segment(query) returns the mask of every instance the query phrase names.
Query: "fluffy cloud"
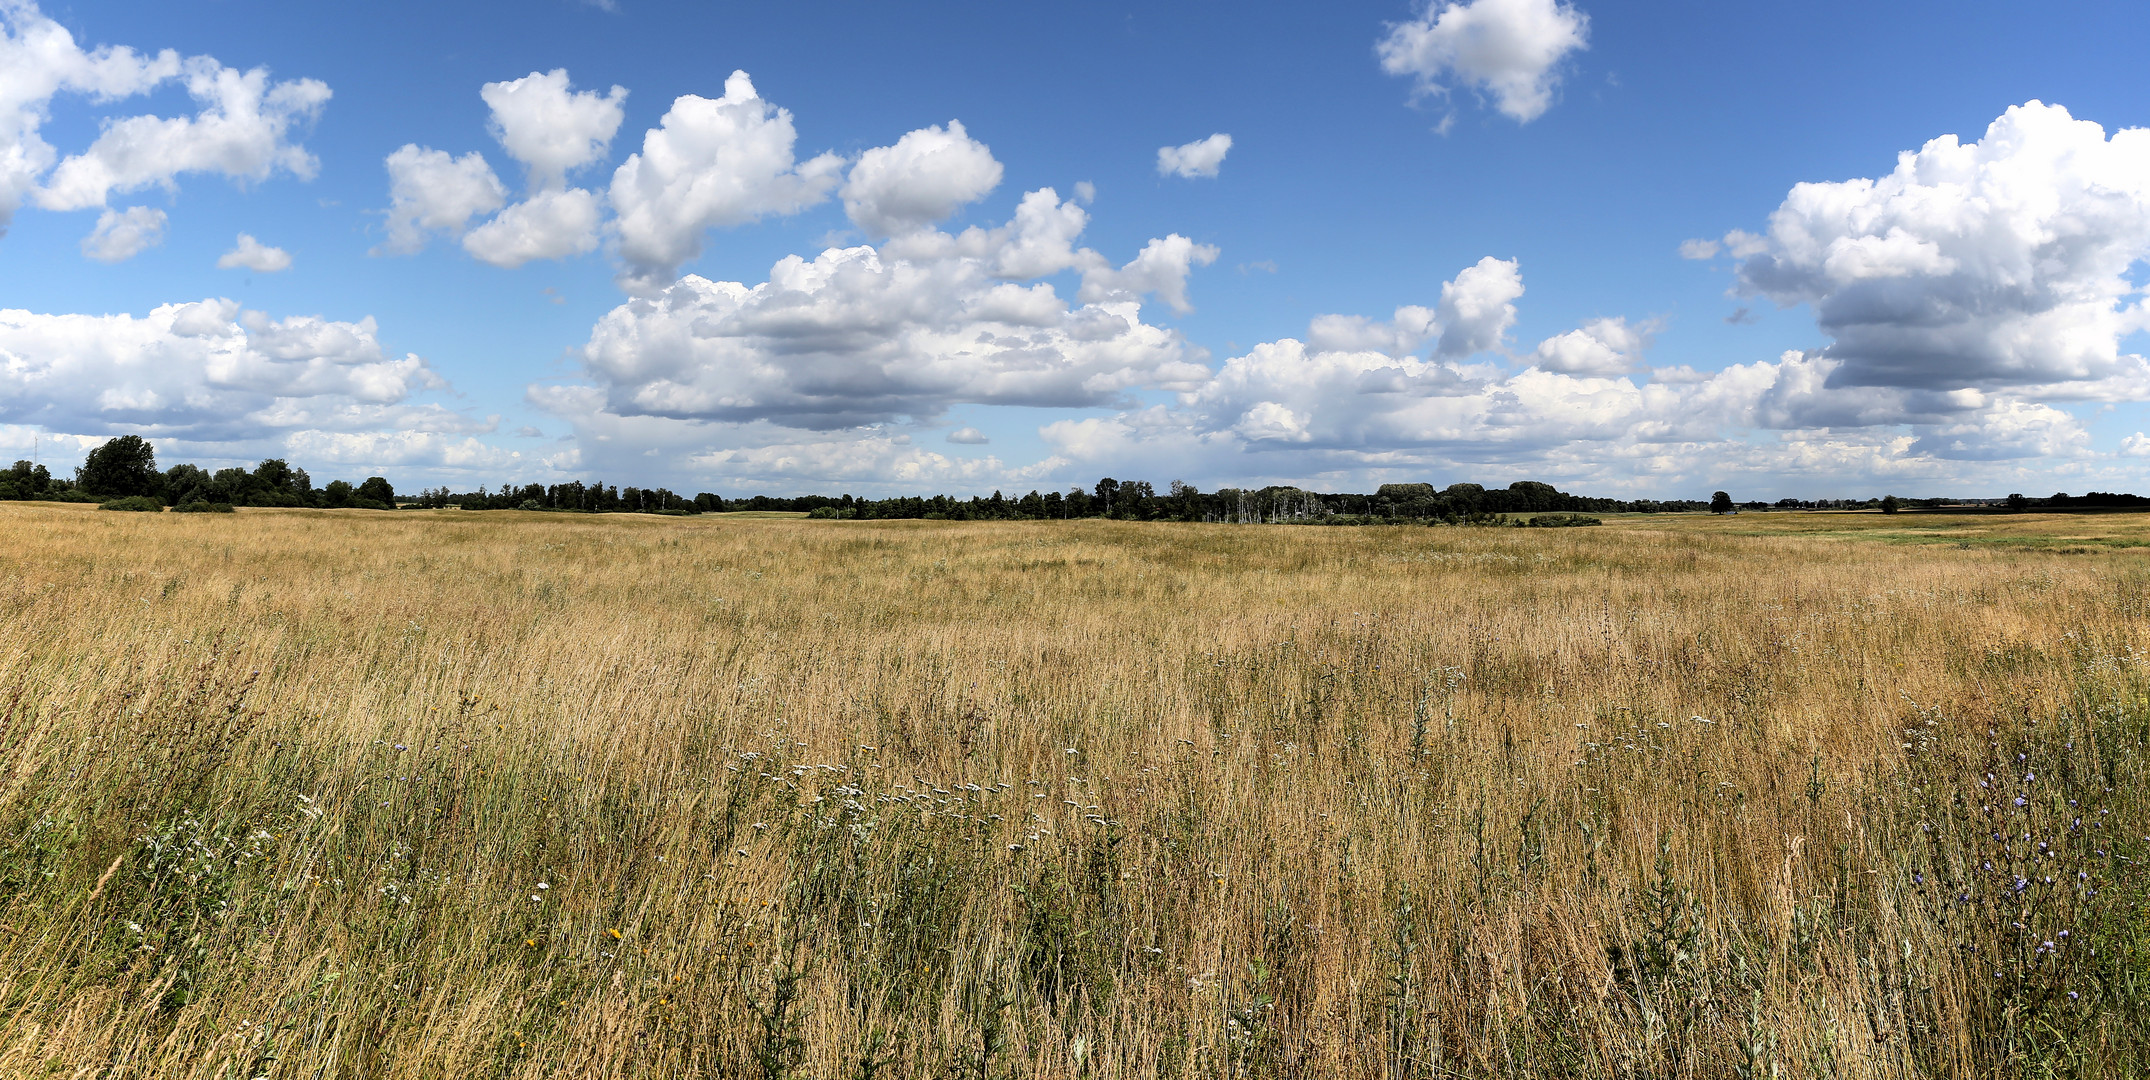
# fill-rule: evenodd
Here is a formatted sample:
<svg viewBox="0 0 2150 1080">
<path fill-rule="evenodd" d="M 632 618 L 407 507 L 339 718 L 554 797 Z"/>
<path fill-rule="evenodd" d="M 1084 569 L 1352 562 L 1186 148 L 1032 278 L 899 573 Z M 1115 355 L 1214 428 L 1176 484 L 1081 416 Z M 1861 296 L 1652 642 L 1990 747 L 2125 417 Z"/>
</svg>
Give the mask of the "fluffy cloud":
<svg viewBox="0 0 2150 1080">
<path fill-rule="evenodd" d="M 1421 92 L 1446 94 L 1448 80 L 1489 93 L 1501 113 L 1525 123 L 1543 114 L 1551 103 L 1562 59 L 1587 45 L 1588 17 L 1573 7 L 1555 0 L 1469 0 L 1462 2 L 1437 2 L 1418 19 L 1392 25 L 1376 47 L 1384 71 L 1414 77 Z"/>
<path fill-rule="evenodd" d="M 387 240 L 375 253 L 410 254 L 421 249 L 431 233 L 462 234 L 471 218 L 497 210 L 506 202 L 506 190 L 482 157 L 474 151 L 456 159 L 443 151 L 407 144 L 389 155 L 386 161 L 391 183 L 391 205 L 387 214 Z"/>
<path fill-rule="evenodd" d="M 911 131 L 892 146 L 867 150 L 852 168 L 841 194 L 848 217 L 871 236 L 885 237 L 933 225 L 996 188 L 1004 170 L 985 145 L 969 137 L 961 122 L 951 120 L 946 129 L 937 126 Z"/>
<path fill-rule="evenodd" d="M 1834 363 L 1829 385 L 1937 391 L 2004 390 L 2035 398 L 2139 399 L 2150 395 L 2150 373 L 2141 357 L 2120 355 L 2119 339 L 2145 324 L 2145 311 L 2125 273 L 2150 253 L 2150 131 L 2129 128 L 2112 134 L 2057 107 L 2033 102 L 2009 109 L 1973 144 L 1946 135 L 1900 157 L 1896 169 L 1882 178 L 1796 185 L 1772 216 L 1766 240 L 1756 238 L 1738 270 L 1744 287 L 1784 305 L 1807 303 L 1832 343 L 1823 354 Z"/>
<path fill-rule="evenodd" d="M 983 445 L 989 443 L 990 439 L 975 427 L 963 426 L 950 431 L 946 437 L 946 441 L 952 444 L 967 445 Z"/>
<path fill-rule="evenodd" d="M 1445 358 L 1466 356 L 1497 347 L 1517 317 L 1514 302 L 1524 291 L 1517 260 L 1502 261 L 1488 255 L 1443 285 L 1436 315 L 1442 328 L 1436 352 Z"/>
<path fill-rule="evenodd" d="M 1595 319 L 1578 329 L 1540 342 L 1534 360 L 1544 370 L 1572 375 L 1611 376 L 1627 373 L 1640 365 L 1641 355 L 1655 332 L 1654 324 L 1630 325 L 1621 317 Z"/>
<path fill-rule="evenodd" d="M 33 196 L 40 207 L 56 211 L 102 206 L 112 192 L 132 192 L 150 186 L 173 187 L 177 175 L 207 171 L 242 180 L 264 180 L 280 170 L 307 180 L 315 174 L 316 161 L 304 148 L 288 141 L 292 128 L 315 118 L 332 93 L 324 83 L 310 79 L 271 83 L 264 68 L 241 73 L 204 56 L 181 62 L 181 78 L 189 94 L 204 107 L 195 117 L 133 116 L 107 122 L 98 138 L 83 153 L 63 159 Z"/>
<path fill-rule="evenodd" d="M 598 244 L 597 231 L 603 209 L 598 196 L 581 188 L 543 191 L 524 202 L 508 207 L 493 219 L 465 234 L 462 246 L 474 257 L 498 267 L 513 268 L 532 260 L 562 258 L 595 250 Z"/>
<path fill-rule="evenodd" d="M 83 50 L 66 29 L 42 14 L 34 4 L 14 0 L 0 5 L 0 163 L 0 229 L 27 198 L 45 209 L 68 210 L 102 207 L 113 192 L 129 192 L 152 186 L 171 188 L 179 175 L 209 171 L 242 180 L 264 180 L 280 170 L 309 179 L 315 170 L 314 158 L 290 140 L 294 128 L 314 118 L 331 94 L 325 84 L 309 79 L 272 83 L 263 69 L 240 73 L 204 56 L 183 59 L 171 49 L 151 55 L 120 46 Z M 140 115 L 106 119 L 100 137 L 82 152 L 63 159 L 40 133 L 56 96 L 73 93 L 101 105 L 145 93 L 176 79 L 202 107 L 194 117 L 170 118 Z"/>
<path fill-rule="evenodd" d="M 568 173 L 604 158 L 623 120 L 626 90 L 615 84 L 605 96 L 590 91 L 574 92 L 564 68 L 545 73 L 534 72 L 520 79 L 484 84 L 480 95 L 490 109 L 492 133 L 509 154 L 528 168 L 530 185 L 539 192 L 563 187 Z"/>
<path fill-rule="evenodd" d="M 573 91 L 565 69 L 484 85 L 480 95 L 490 108 L 492 133 L 513 158 L 527 166 L 531 196 L 505 208 L 508 190 L 476 151 L 457 158 L 441 151 L 406 144 L 386 160 L 392 181 L 387 240 L 380 251 L 408 254 L 419 250 L 432 232 L 461 235 L 463 248 L 474 257 L 499 267 L 514 268 L 533 260 L 563 258 L 596 250 L 603 213 L 602 199 L 590 190 L 564 187 L 568 173 L 604 158 L 622 120 L 625 89 L 614 85 L 608 95 Z M 469 220 L 499 210 L 497 215 L 472 230 Z"/>
<path fill-rule="evenodd" d="M 471 421 L 436 407 L 410 404 L 413 394 L 445 385 L 419 356 L 391 356 L 381 347 L 372 318 L 347 323 L 303 316 L 275 320 L 222 298 L 156 307 L 146 315 L 51 315 L 0 309 L 0 421 L 40 424 L 62 433 L 125 430 L 207 439 L 255 439 L 289 431 L 406 429 L 438 431 L 470 429 Z"/>
<path fill-rule="evenodd" d="M 648 292 L 663 288 L 682 265 L 701 254 L 703 233 L 711 227 L 737 225 L 769 215 L 792 213 L 823 201 L 836 186 L 843 159 L 829 152 L 800 163 L 794 156 L 796 133 L 790 113 L 761 99 L 746 72 L 736 71 L 727 79 L 724 96 L 714 100 L 692 95 L 677 97 L 657 128 L 646 132 L 641 149 L 616 170 L 608 195 L 616 217 L 623 271 L 620 280 L 631 290 Z"/>
<path fill-rule="evenodd" d="M 1267 342 L 1226 360 L 1202 385 L 1180 392 L 1175 403 L 1047 424 L 1040 432 L 1053 453 L 1043 465 L 1065 476 L 1144 471 L 1170 460 L 1179 476 L 1228 478 L 1233 483 L 1292 482 L 1365 486 L 1385 478 L 1557 478 L 1612 492 L 1770 476 L 1778 482 L 1818 474 L 1876 483 L 1937 482 L 1972 474 L 2022 486 L 2026 475 L 2095 457 L 2081 422 L 2065 411 L 2024 397 L 1965 390 L 1848 387 L 1832 380 L 1842 362 L 1819 352 L 1788 352 L 1774 361 L 1736 364 L 1714 372 L 1648 367 L 1641 358 L 1657 325 L 1606 317 L 1544 341 L 1522 370 L 1473 354 L 1496 348 L 1523 288 L 1516 263 L 1486 258 L 1446 284 L 1439 307 L 1406 306 L 1389 321 L 1328 315 L 1314 320 L 1308 339 Z"/>
<path fill-rule="evenodd" d="M 1157 170 L 1160 176 L 1176 175 L 1184 178 L 1215 177 L 1233 142 L 1230 134 L 1216 133 L 1206 138 L 1178 146 L 1160 148 L 1157 153 Z"/>
<path fill-rule="evenodd" d="M 1412 352 L 1437 335 L 1438 316 L 1433 309 L 1416 305 L 1406 305 L 1396 309 L 1391 320 L 1377 321 L 1364 316 L 1333 314 L 1317 316 L 1310 323 L 1307 345 L 1315 352 L 1375 352 L 1398 357 Z"/>
<path fill-rule="evenodd" d="M 163 242 L 168 219 L 164 211 L 150 207 L 138 206 L 124 211 L 106 210 L 100 216 L 91 234 L 80 243 L 84 256 L 100 262 L 115 263 L 127 260 L 140 252 Z"/>
<path fill-rule="evenodd" d="M 282 249 L 263 244 L 250 234 L 240 233 L 237 237 L 235 247 L 219 257 L 216 264 L 219 269 L 241 268 L 262 273 L 275 273 L 288 269 L 292 262 L 290 255 Z"/>
<path fill-rule="evenodd" d="M 826 250 L 813 260 L 788 256 L 757 286 L 686 276 L 653 296 L 630 300 L 601 319 L 583 351 L 585 366 L 606 411 L 618 416 L 739 424 L 764 421 L 798 429 L 829 430 L 934 418 L 953 404 L 1089 407 L 1118 405 L 1133 387 L 1193 388 L 1209 373 L 1177 333 L 1142 321 L 1142 296 L 1183 294 L 1185 266 L 1204 257 L 1182 237 L 1156 241 L 1127 266 L 1114 270 L 1096 252 L 1072 246 L 1087 219 L 1080 208 L 1045 189 L 1027 194 L 1014 220 L 993 230 L 973 227 L 956 236 L 928 229 L 910 233 L 884 246 Z M 1084 269 L 1084 298 L 1071 306 L 1044 277 L 1069 269 Z"/>
<path fill-rule="evenodd" d="M 1193 309 L 1187 295 L 1187 279 L 1194 266 L 1211 264 L 1221 252 L 1212 245 L 1199 244 L 1176 233 L 1150 240 L 1134 259 L 1118 269 L 1096 268 L 1085 273 L 1078 297 L 1088 304 L 1118 297 L 1134 297 L 1154 293 L 1176 312 L 1184 314 Z"/>
</svg>

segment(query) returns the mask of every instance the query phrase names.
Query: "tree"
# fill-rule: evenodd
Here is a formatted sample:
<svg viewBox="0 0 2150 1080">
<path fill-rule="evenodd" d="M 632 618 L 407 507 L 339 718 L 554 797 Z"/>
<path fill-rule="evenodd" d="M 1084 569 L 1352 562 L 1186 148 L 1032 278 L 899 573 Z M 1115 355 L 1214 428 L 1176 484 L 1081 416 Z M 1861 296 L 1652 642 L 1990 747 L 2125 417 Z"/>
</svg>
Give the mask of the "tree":
<svg viewBox="0 0 2150 1080">
<path fill-rule="evenodd" d="M 382 477 L 374 476 L 365 479 L 356 489 L 356 497 L 380 503 L 386 508 L 395 508 L 395 493 L 389 481 Z"/>
<path fill-rule="evenodd" d="M 275 505 L 298 506 L 311 501 L 312 489 L 309 476 L 304 470 L 290 465 L 285 459 L 264 459 L 258 464 L 253 474 L 265 496 L 260 501 Z"/>
<path fill-rule="evenodd" d="M 1885 514 L 1895 514 L 1900 511 L 1901 503 L 1895 495 L 1887 495 L 1880 501 L 1880 509 Z"/>
<path fill-rule="evenodd" d="M 0 483 L 7 483 L 16 493 L 13 498 L 26 500 L 45 495 L 51 489 L 51 480 L 48 470 L 41 464 L 35 464 L 28 460 L 17 460 L 7 472 L 0 474 Z"/>
<path fill-rule="evenodd" d="M 153 445 L 137 436 L 129 435 L 115 438 L 88 453 L 84 465 L 76 470 L 76 484 L 91 495 L 116 497 L 157 495 L 161 478 L 156 469 Z"/>
<path fill-rule="evenodd" d="M 1734 504 L 1730 495 L 1724 491 L 1715 491 L 1712 496 L 1710 502 L 1710 512 L 1714 514 L 1724 514 L 1731 513 L 1734 509 Z"/>
<path fill-rule="evenodd" d="M 164 474 L 164 493 L 168 502 L 175 506 L 198 500 L 204 500 L 213 482 L 210 473 L 193 464 L 184 463 L 170 467 Z"/>
<path fill-rule="evenodd" d="M 2006 503 L 2007 508 L 2013 512 L 2020 512 L 2028 508 L 2028 499 L 2020 493 L 2012 493 L 2007 496 Z"/>
</svg>

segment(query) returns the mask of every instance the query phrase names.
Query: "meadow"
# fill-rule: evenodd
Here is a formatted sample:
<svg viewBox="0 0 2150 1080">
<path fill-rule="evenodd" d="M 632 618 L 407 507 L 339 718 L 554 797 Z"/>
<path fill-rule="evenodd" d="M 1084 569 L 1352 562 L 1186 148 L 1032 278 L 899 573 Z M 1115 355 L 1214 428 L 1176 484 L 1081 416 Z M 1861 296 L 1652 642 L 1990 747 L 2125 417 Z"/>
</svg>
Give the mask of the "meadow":
<svg viewBox="0 0 2150 1080">
<path fill-rule="evenodd" d="M 521 513 L 242 510 L 236 515 L 128 514 L 26 502 L 0 506 L 0 1075 L 110 1078 L 555 1077 L 2125 1077 L 2150 1073 L 2150 745 L 2150 516 L 1787 514 L 1618 518 L 1584 529 L 826 521 Z"/>
</svg>

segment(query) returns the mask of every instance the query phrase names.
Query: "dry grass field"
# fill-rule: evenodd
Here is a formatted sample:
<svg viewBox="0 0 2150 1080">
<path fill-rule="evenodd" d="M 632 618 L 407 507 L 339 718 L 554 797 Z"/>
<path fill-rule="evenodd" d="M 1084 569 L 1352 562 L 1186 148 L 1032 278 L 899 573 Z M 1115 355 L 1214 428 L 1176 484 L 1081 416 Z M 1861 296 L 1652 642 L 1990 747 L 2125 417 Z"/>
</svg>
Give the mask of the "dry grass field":
<svg viewBox="0 0 2150 1080">
<path fill-rule="evenodd" d="M 2150 840 L 2150 518 L 1791 515 L 1622 519 L 1591 529 L 1341 528 L 1079 523 L 882 523 L 449 512 L 267 511 L 181 516 L 0 504 L 0 1075 L 109 1078 L 564 1077 L 1972 1077 L 2144 1075 L 2150 1055 Z"/>
</svg>

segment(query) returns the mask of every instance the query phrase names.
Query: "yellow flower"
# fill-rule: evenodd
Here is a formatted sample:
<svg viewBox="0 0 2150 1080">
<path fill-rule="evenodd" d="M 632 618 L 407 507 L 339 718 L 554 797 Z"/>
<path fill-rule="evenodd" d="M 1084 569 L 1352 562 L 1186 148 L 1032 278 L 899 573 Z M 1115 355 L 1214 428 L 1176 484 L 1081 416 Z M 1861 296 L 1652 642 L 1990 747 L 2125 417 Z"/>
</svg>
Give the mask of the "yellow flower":
<svg viewBox="0 0 2150 1080">
<path fill-rule="evenodd" d="M 534 939 L 525 939 L 524 943 L 526 947 L 535 947 L 536 943 Z"/>
<path fill-rule="evenodd" d="M 622 939 L 622 934 L 617 928 L 612 928 L 607 931 L 608 935 L 616 940 Z"/>
</svg>

